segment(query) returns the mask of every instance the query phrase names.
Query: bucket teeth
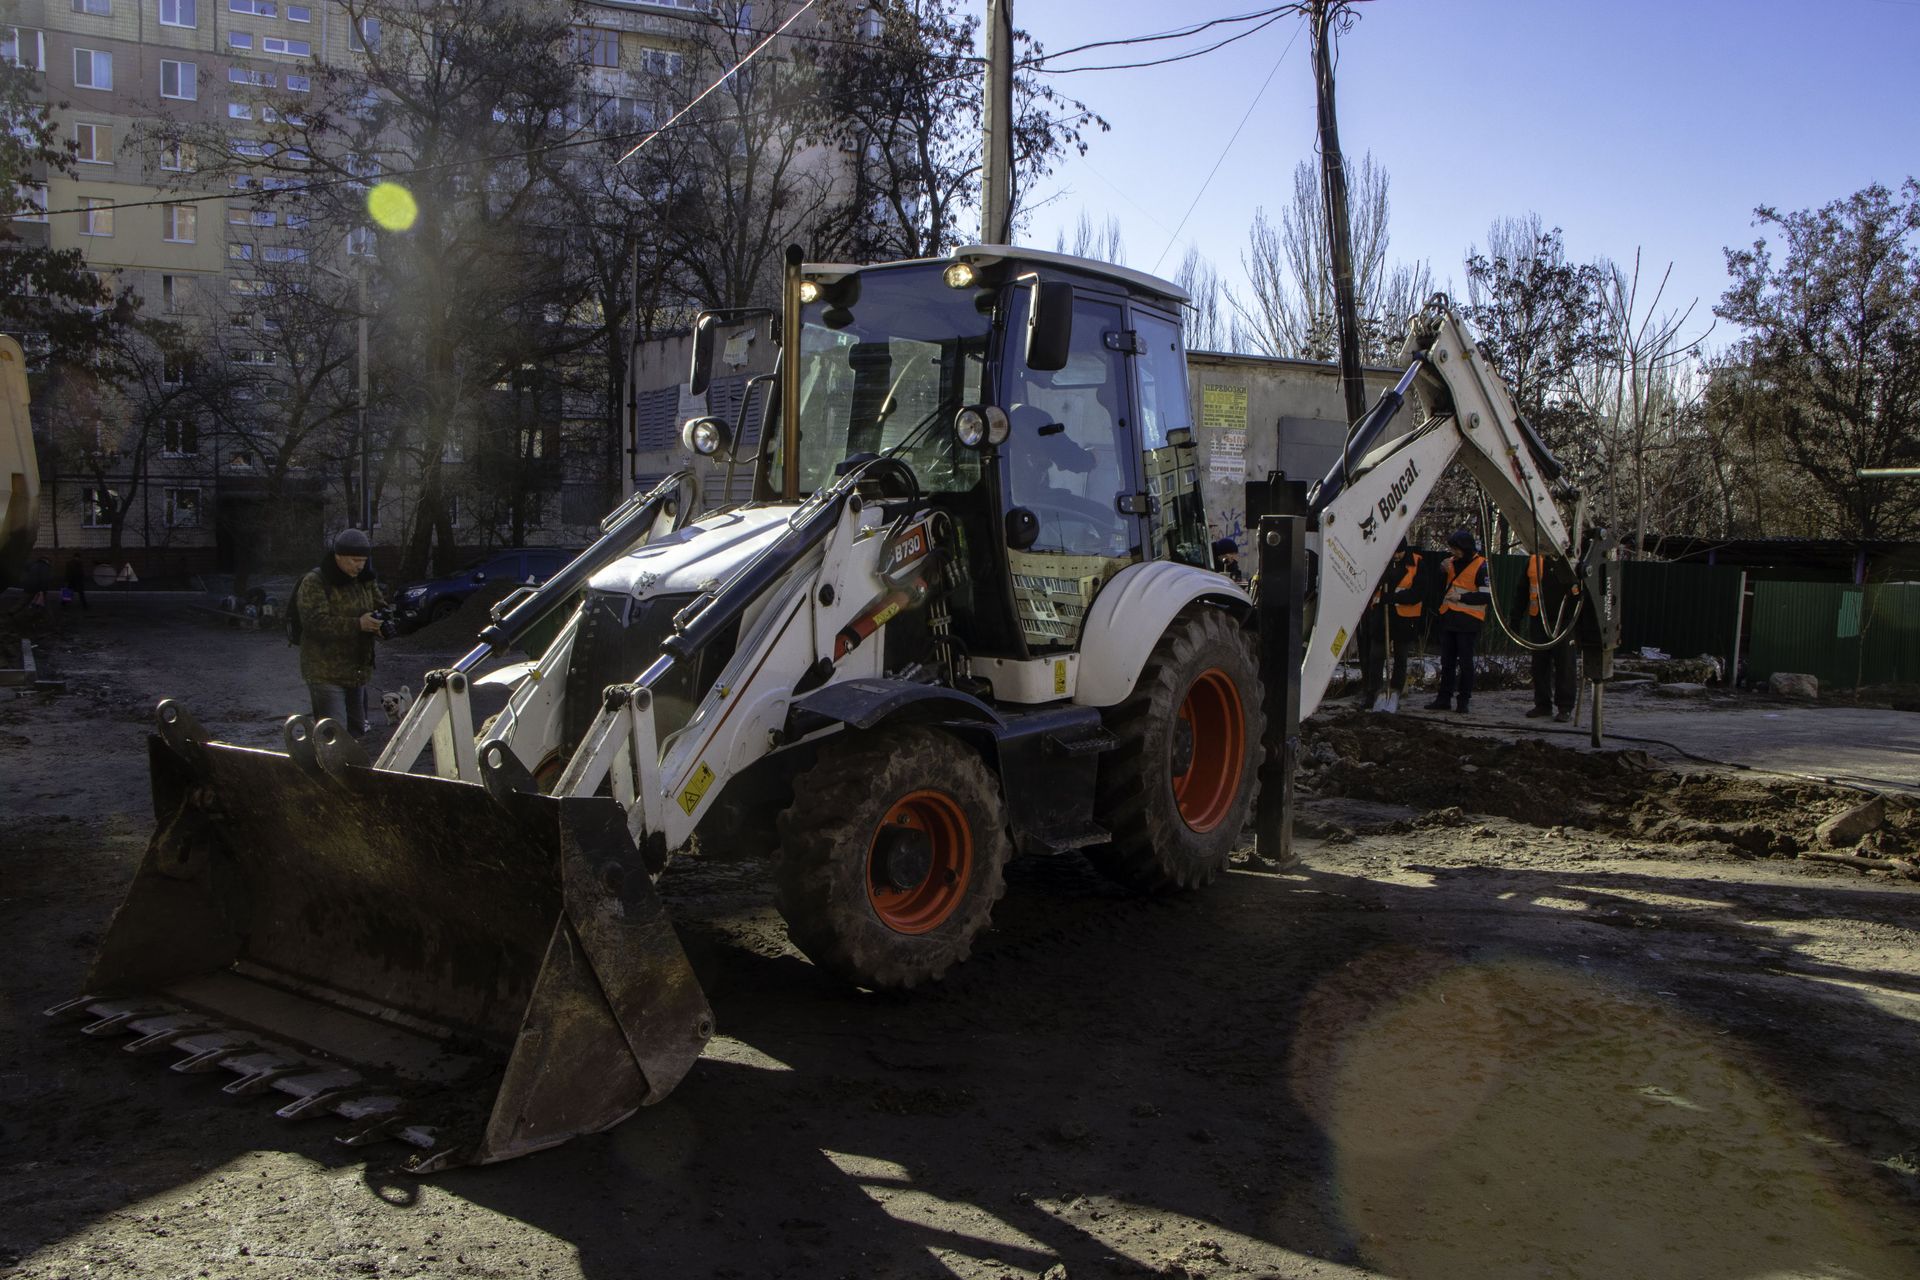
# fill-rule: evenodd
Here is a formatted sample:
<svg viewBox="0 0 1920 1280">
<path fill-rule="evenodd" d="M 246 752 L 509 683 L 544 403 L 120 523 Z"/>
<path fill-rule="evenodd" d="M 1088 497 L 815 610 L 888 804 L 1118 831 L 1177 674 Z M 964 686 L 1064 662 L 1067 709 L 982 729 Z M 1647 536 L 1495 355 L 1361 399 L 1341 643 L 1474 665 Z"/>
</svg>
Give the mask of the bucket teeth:
<svg viewBox="0 0 1920 1280">
<path fill-rule="evenodd" d="M 178 1025 L 157 1029 L 128 1042 L 122 1046 L 123 1051 L 137 1055 L 156 1052 L 174 1045 L 178 1041 L 196 1036 L 218 1034 L 219 1028 L 210 1024 L 184 1019 L 177 1019 Z"/>
<path fill-rule="evenodd" d="M 284 1062 L 251 1071 L 225 1086 L 221 1092 L 233 1096 L 250 1096 L 262 1093 L 273 1086 L 275 1082 L 286 1077 L 307 1073 L 310 1068 L 305 1064 Z"/>
<path fill-rule="evenodd" d="M 260 1046 L 231 1038 L 226 1044 L 204 1049 L 172 1064 L 170 1070 L 180 1073 L 198 1073 L 218 1070 L 226 1059 L 262 1051 Z"/>
<path fill-rule="evenodd" d="M 347 1147 L 360 1147 L 390 1140 L 397 1136 L 405 1126 L 405 1116 L 398 1112 L 398 1099 L 387 1099 L 393 1108 L 393 1113 L 336 1137 L 336 1142 Z"/>
<path fill-rule="evenodd" d="M 99 1037 L 121 1034 L 128 1024 L 139 1018 L 157 1016 L 165 1010 L 152 1006 L 119 1009 L 80 1028 L 82 1034 Z"/>
<path fill-rule="evenodd" d="M 57 1017 L 76 1012 L 87 1010 L 88 1006 L 99 1002 L 100 997 L 88 994 L 76 997 L 60 1002 L 44 1010 L 44 1016 Z"/>
<path fill-rule="evenodd" d="M 338 1105 L 373 1092 L 376 1087 L 361 1081 L 354 1073 L 353 1072 L 325 1073 L 312 1078 L 317 1082 L 336 1075 L 340 1078 L 336 1083 L 320 1083 L 311 1091 L 276 1110 L 276 1117 L 291 1121 L 298 1120 L 333 1111 Z"/>
</svg>

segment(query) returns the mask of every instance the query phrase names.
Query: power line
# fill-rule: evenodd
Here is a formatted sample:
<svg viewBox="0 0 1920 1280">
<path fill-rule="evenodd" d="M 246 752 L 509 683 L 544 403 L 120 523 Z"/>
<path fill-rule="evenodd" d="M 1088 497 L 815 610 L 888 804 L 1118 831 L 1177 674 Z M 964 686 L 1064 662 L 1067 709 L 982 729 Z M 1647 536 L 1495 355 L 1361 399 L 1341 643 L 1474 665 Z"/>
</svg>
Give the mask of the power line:
<svg viewBox="0 0 1920 1280">
<path fill-rule="evenodd" d="M 743 58 L 704 89 L 660 127 L 637 143 L 614 163 L 616 168 L 649 144 L 667 128 L 674 124 L 702 100 L 719 88 L 755 58 L 815 4 L 818 0 L 807 0 L 783 21 L 780 26 L 766 36 Z"/>
<path fill-rule="evenodd" d="M 1160 263 L 1178 240 L 1179 234 L 1201 199 L 1276 74 L 1293 47 L 1305 25 L 1304 17 L 1286 47 L 1282 50 L 1240 121 L 1226 143 L 1158 258 L 1151 270 L 1157 270 Z"/>
<path fill-rule="evenodd" d="M 1212 19 L 1189 27 L 1133 37 L 1091 42 L 1034 58 L 1022 65 L 1037 66 L 1055 59 L 1094 49 L 1147 43 L 1189 37 L 1216 26 L 1260 19 L 1288 9 L 1297 8 L 1297 4 L 1290 3 L 1246 14 Z"/>
<path fill-rule="evenodd" d="M 1141 62 L 1066 68 L 1042 68 L 1047 74 L 1060 75 L 1094 72 L 1137 69 L 1166 65 L 1200 57 L 1256 34 L 1295 10 L 1295 6 L 1288 5 L 1270 15 L 1254 27 L 1227 37 L 1207 47 L 1163 58 Z"/>
</svg>

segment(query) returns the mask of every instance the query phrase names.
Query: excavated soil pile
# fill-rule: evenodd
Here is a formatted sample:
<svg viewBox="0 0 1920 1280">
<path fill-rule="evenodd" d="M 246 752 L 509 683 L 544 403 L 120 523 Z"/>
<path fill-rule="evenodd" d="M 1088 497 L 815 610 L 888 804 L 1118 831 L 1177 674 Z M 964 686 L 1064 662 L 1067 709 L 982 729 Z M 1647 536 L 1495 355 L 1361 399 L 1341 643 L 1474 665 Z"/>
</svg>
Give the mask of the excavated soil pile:
<svg viewBox="0 0 1920 1280">
<path fill-rule="evenodd" d="M 489 624 L 491 607 L 517 588 L 514 583 L 490 583 L 471 594 L 452 615 L 388 642 L 391 648 L 400 652 L 442 652 L 456 649 L 474 638 L 482 628 Z"/>
<path fill-rule="evenodd" d="M 1818 845 L 1818 825 L 1868 799 L 1859 791 L 1762 775 L 1672 770 L 1642 751 L 1586 752 L 1559 746 L 1542 739 L 1511 741 L 1460 733 L 1416 719 L 1355 713 L 1303 725 L 1300 785 L 1307 794 L 1355 799 L 1426 810 L 1414 823 L 1426 825 L 1471 813 L 1498 816 L 1537 827 L 1566 827 L 1621 834 L 1673 844 L 1714 843 L 1746 856 L 1791 856 Z M 1864 839 L 1860 851 L 1901 857 L 1920 846 L 1920 810 L 1905 797 L 1887 797 L 1884 824 Z"/>
</svg>

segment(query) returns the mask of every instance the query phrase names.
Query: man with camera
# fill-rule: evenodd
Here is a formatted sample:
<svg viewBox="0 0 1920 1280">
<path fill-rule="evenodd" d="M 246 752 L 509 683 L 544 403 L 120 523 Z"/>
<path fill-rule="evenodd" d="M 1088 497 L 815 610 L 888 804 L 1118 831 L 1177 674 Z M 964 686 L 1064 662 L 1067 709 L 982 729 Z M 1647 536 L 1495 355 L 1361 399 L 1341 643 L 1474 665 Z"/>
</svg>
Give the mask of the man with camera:
<svg viewBox="0 0 1920 1280">
<path fill-rule="evenodd" d="M 392 638 L 394 624 L 387 619 L 375 577 L 369 565 L 371 545 L 366 532 L 350 528 L 337 533 L 320 565 L 306 574 L 297 585 L 289 621 L 290 638 L 299 644 L 301 676 L 309 688 L 314 718 L 330 717 L 343 725 L 356 739 L 368 731 L 367 685 L 373 669 L 375 640 Z"/>
</svg>

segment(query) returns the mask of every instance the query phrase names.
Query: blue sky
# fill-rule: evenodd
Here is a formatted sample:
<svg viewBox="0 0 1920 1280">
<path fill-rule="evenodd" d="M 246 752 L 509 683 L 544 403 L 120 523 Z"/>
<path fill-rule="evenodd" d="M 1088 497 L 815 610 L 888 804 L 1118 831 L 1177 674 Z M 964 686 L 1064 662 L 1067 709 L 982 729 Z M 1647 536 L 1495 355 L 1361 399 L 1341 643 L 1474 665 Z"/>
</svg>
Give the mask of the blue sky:
<svg viewBox="0 0 1920 1280">
<path fill-rule="evenodd" d="M 1877 180 L 1892 186 L 1920 170 L 1920 0 L 1371 0 L 1340 44 L 1338 87 L 1342 142 L 1351 156 L 1370 150 L 1390 174 L 1392 258 L 1427 258 L 1437 280 L 1464 290 L 1461 261 L 1495 218 L 1533 212 L 1563 229 L 1572 255 L 1630 261 L 1637 247 L 1654 273 L 1673 262 L 1669 299 L 1698 299 L 1702 329 L 1726 282 L 1721 249 L 1753 240 L 1752 209 L 1763 202 L 1787 210 L 1819 206 Z M 1118 217 L 1129 265 L 1170 275 L 1191 242 L 1233 283 L 1242 280 L 1238 259 L 1256 206 L 1275 216 L 1287 200 L 1294 164 L 1313 155 L 1314 117 L 1307 37 L 1290 18 L 1210 55 L 1158 68 L 1059 76 L 1052 82 L 1107 117 L 1113 132 L 1092 135 L 1088 156 L 1066 160 L 1034 193 L 1052 200 L 1032 216 L 1024 241 L 1047 248 L 1087 210 L 1097 224 Z M 1203 0 L 1185 5 L 1129 0 L 1015 0 L 1014 19 L 1052 51 L 1094 40 L 1146 34 L 1267 7 L 1261 0 Z M 1081 54 L 1062 65 L 1138 61 L 1210 42 L 1206 37 Z M 1289 40 L 1294 43 L 1171 249 L 1170 237 Z M 1722 325 L 1711 344 L 1733 337 Z"/>
</svg>

